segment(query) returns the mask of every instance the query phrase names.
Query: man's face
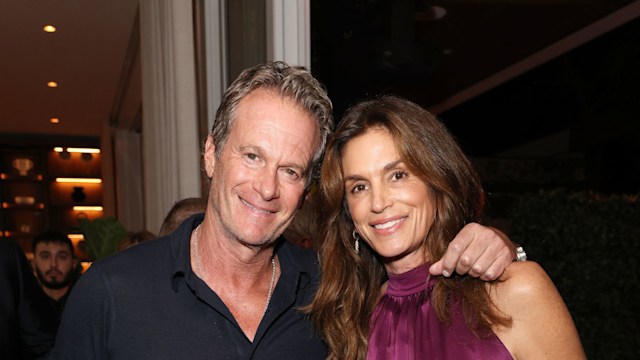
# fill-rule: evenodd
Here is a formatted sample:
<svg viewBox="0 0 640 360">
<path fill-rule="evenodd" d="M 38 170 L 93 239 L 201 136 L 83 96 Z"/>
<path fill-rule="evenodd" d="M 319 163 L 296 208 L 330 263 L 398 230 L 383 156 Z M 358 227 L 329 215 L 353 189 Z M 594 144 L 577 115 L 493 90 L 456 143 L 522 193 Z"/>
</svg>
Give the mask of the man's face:
<svg viewBox="0 0 640 360">
<path fill-rule="evenodd" d="M 34 265 L 37 277 L 43 286 L 53 289 L 59 289 L 69 285 L 73 277 L 73 271 L 75 267 L 75 261 L 69 248 L 66 244 L 62 244 L 54 242 L 41 242 L 36 245 L 34 253 Z"/>
<path fill-rule="evenodd" d="M 304 193 L 308 169 L 313 155 L 320 143 L 318 127 L 314 118 L 292 101 L 267 90 L 260 89 L 252 92 L 238 104 L 232 129 L 219 157 L 215 158 L 215 147 L 211 137 L 208 138 L 205 153 L 205 165 L 208 176 L 212 177 L 209 200 L 214 215 L 213 224 L 219 234 L 248 246 L 260 246 L 274 241 L 290 223 Z"/>
</svg>

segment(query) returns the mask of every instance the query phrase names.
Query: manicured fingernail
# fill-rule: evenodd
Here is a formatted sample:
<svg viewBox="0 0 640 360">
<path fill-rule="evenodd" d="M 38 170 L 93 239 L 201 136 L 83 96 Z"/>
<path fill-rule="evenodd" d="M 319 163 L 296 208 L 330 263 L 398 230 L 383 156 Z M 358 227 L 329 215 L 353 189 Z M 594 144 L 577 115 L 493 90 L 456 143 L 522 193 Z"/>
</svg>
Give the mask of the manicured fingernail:
<svg viewBox="0 0 640 360">
<path fill-rule="evenodd" d="M 448 271 L 444 270 L 443 269 L 442 274 L 444 277 L 449 277 L 450 275 L 450 273 Z"/>
</svg>

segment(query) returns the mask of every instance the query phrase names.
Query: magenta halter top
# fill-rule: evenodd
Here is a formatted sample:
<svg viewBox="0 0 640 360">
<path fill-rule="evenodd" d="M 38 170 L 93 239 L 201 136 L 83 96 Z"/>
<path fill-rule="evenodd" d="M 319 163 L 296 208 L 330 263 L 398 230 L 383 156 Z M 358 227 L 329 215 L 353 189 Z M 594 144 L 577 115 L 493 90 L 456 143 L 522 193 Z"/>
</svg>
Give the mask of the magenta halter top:
<svg viewBox="0 0 640 360">
<path fill-rule="evenodd" d="M 452 322 L 450 326 L 439 321 L 431 301 L 431 292 L 437 280 L 428 273 L 429 263 L 402 274 L 389 274 L 387 290 L 378 303 L 372 315 L 367 360 L 449 359 L 490 359 L 494 360 L 513 359 L 509 352 L 493 332 L 482 338 L 478 338 L 467 328 L 460 303 L 452 304 L 451 314 Z"/>
</svg>

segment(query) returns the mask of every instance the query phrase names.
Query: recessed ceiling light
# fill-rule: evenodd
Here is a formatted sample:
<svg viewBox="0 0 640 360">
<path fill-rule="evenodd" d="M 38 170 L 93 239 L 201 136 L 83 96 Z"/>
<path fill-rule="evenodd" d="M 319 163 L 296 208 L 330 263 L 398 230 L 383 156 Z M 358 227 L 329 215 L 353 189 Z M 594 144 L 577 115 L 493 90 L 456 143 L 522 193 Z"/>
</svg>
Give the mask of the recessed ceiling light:
<svg viewBox="0 0 640 360">
<path fill-rule="evenodd" d="M 58 83 L 54 81 L 49 81 L 48 83 L 47 81 L 47 86 L 51 88 L 56 88 L 58 85 Z"/>
<path fill-rule="evenodd" d="M 51 117 L 53 118 L 50 118 L 50 123 L 54 124 L 58 124 L 60 121 L 60 119 L 55 117 Z"/>
<path fill-rule="evenodd" d="M 47 25 L 43 27 L 43 30 L 48 33 L 52 33 L 56 31 L 57 30 L 55 26 L 51 25 Z"/>
</svg>

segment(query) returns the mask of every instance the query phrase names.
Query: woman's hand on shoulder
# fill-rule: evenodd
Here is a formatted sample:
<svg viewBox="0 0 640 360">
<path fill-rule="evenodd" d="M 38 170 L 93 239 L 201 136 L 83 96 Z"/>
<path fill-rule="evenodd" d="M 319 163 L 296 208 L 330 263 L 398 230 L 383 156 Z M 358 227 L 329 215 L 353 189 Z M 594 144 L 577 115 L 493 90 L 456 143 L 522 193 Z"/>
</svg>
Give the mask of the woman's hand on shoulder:
<svg viewBox="0 0 640 360">
<path fill-rule="evenodd" d="M 490 293 L 493 301 L 499 310 L 512 318 L 512 327 L 493 329 L 516 359 L 586 359 L 585 354 L 572 318 L 563 300 L 552 281 L 540 265 L 531 261 L 514 263 L 507 269 L 498 282 L 492 284 Z"/>
</svg>

